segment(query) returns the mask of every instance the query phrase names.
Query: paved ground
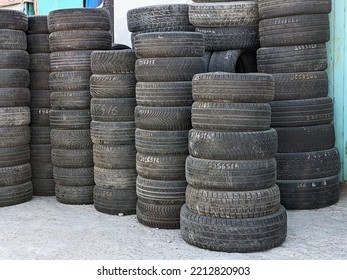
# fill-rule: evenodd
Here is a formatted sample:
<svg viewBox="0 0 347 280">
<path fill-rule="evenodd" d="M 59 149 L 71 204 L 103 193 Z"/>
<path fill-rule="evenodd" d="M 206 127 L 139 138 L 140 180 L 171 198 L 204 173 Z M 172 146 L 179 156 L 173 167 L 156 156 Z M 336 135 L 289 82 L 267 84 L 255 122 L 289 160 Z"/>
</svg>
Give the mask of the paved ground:
<svg viewBox="0 0 347 280">
<path fill-rule="evenodd" d="M 188 245 L 182 240 L 179 230 L 161 230 L 148 228 L 138 223 L 135 216 L 126 216 L 122 217 L 106 215 L 96 211 L 92 205 L 80 206 L 71 206 L 58 203 L 54 197 L 43 198 L 35 197 L 31 202 L 11 207 L 0 208 L 0 259 L 24 260 L 29 259 L 49 259 L 53 260 L 66 259 L 102 260 L 159 259 L 169 260 L 190 259 L 194 260 L 203 259 L 276 259 L 342 259 L 347 260 L 347 191 L 345 187 L 341 193 L 341 198 L 338 204 L 327 208 L 309 211 L 288 211 L 288 236 L 286 242 L 280 247 L 262 253 L 242 254 L 230 254 L 214 252 L 204 250 Z"/>
</svg>

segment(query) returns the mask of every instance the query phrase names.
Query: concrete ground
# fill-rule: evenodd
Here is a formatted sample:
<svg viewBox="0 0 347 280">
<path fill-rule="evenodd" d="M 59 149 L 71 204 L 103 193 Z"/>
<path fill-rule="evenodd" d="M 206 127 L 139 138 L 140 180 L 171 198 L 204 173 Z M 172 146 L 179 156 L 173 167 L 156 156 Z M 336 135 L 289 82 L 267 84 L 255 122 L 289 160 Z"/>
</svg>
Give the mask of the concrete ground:
<svg viewBox="0 0 347 280">
<path fill-rule="evenodd" d="M 15 206 L 0 208 L 0 260 L 46 260 L 66 260 L 70 259 L 81 260 L 125 260 L 138 259 L 142 260 L 153 259 L 173 260 L 188 259 L 195 260 L 210 259 L 214 260 L 221 259 L 229 260 L 268 259 L 342 259 L 347 260 L 347 189 L 343 188 L 341 194 L 340 201 L 336 205 L 322 209 L 307 211 L 288 211 L 288 235 L 284 244 L 280 247 L 265 252 L 245 254 L 233 254 L 214 252 L 197 248 L 189 245 L 182 240 L 179 230 L 159 230 L 146 227 L 138 223 L 135 215 L 122 217 L 107 215 L 96 211 L 92 205 L 78 206 L 59 204 L 54 197 L 35 197 L 30 202 Z"/>
</svg>

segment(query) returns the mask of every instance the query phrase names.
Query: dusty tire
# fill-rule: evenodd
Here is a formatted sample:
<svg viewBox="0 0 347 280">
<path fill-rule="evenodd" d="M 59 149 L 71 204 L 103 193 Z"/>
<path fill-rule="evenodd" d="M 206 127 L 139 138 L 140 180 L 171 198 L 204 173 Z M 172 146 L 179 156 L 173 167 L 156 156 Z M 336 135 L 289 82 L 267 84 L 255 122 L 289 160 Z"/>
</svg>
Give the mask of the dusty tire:
<svg viewBox="0 0 347 280">
<path fill-rule="evenodd" d="M 83 51 L 66 51 L 54 52 L 50 54 L 50 61 L 51 71 L 54 72 L 77 71 L 86 71 L 91 72 L 91 67 L 90 65 L 91 61 L 90 57 L 93 50 L 85 50 Z"/>
<path fill-rule="evenodd" d="M 0 65 L 0 69 L 29 69 L 30 60 L 29 55 L 27 51 L 19 50 L 0 50 L 0 58 L 1 56 Z"/>
<path fill-rule="evenodd" d="M 91 118 L 90 114 L 90 110 L 84 109 L 86 110 L 50 110 L 49 115 L 50 125 L 52 129 L 89 129 L 90 127 Z"/>
<path fill-rule="evenodd" d="M 49 84 L 51 91 L 89 91 L 90 87 L 90 80 L 91 72 L 87 71 L 66 71 L 64 72 L 54 72 L 50 73 L 49 80 Z"/>
<path fill-rule="evenodd" d="M 3 107 L 1 108 L 0 109 L 0 127 L 25 126 L 30 124 L 30 111 L 29 107 Z"/>
<path fill-rule="evenodd" d="M 131 189 L 135 190 L 136 186 L 136 180 L 137 174 L 135 169 L 110 169 L 100 168 L 96 166 L 94 166 L 94 174 L 95 184 L 101 187 L 108 187 L 116 189 Z"/>
<path fill-rule="evenodd" d="M 110 122 L 100 122 L 92 121 L 90 131 L 91 129 L 91 139 L 94 144 L 107 145 L 129 145 L 134 144 L 135 140 L 135 122 L 122 122 L 118 123 Z"/>
<path fill-rule="evenodd" d="M 90 129 L 82 129 L 80 130 L 76 129 L 72 130 L 52 129 L 50 133 L 50 137 L 52 145 L 53 148 L 60 149 L 92 149 L 92 146 Z"/>
<path fill-rule="evenodd" d="M 79 110 L 88 109 L 90 108 L 90 104 L 91 96 L 89 91 L 71 91 L 65 92 L 59 91 L 61 92 L 51 92 L 50 96 L 51 108 L 54 110 Z"/>
<path fill-rule="evenodd" d="M 89 186 L 65 186 L 57 184 L 55 186 L 55 194 L 57 201 L 64 204 L 79 205 L 88 204 L 92 204 L 93 202 L 93 190 L 94 186 L 93 185 Z"/>
<path fill-rule="evenodd" d="M 25 183 L 16 185 L 1 187 L 0 190 L 0 207 L 10 206 L 19 204 L 27 202 L 31 200 L 33 195 L 33 186 L 31 182 L 27 182 Z"/>
<path fill-rule="evenodd" d="M 66 168 L 82 168 L 91 167 L 94 165 L 93 160 L 93 150 L 91 149 L 59 149 L 53 148 L 51 154 L 52 158 L 52 162 L 54 166 Z"/>
<path fill-rule="evenodd" d="M 29 126 L 26 124 L 22 126 L 8 126 L 0 127 L 0 147 L 10 147 L 19 146 L 27 144 L 29 144 L 30 140 L 30 130 Z"/>
<path fill-rule="evenodd" d="M 136 98 L 92 98 L 90 107 L 91 113 L 91 117 L 93 121 L 112 122 L 125 122 L 134 120 L 134 111 L 136 104 Z"/>
<path fill-rule="evenodd" d="M 31 136 L 30 143 L 33 144 L 50 144 L 50 135 L 51 129 L 48 125 L 48 127 L 30 127 L 30 132 Z"/>
<path fill-rule="evenodd" d="M 49 108 L 51 107 L 50 98 L 51 91 L 49 90 L 31 90 L 30 93 L 30 99 L 31 97 L 30 103 L 30 107 L 33 108 Z"/>
<path fill-rule="evenodd" d="M 27 40 L 25 32 L 18 30 L 4 29 L 0 29 L 0 49 L 7 50 L 24 50 L 24 52 L 27 48 Z"/>
<path fill-rule="evenodd" d="M 95 74 L 135 74 L 135 63 L 137 59 L 133 50 L 109 50 L 107 51 L 93 51 L 91 55 L 91 71 Z"/>
<path fill-rule="evenodd" d="M 50 82 L 49 84 L 50 78 L 50 72 L 45 71 L 47 72 L 31 72 L 30 75 L 30 82 L 29 86 L 30 90 L 49 90 L 50 88 Z"/>
<path fill-rule="evenodd" d="M 34 34 L 30 35 L 27 35 L 27 49 L 28 53 L 51 53 L 50 48 L 49 35 L 47 34 Z"/>
<path fill-rule="evenodd" d="M 30 163 L 26 163 L 21 165 L 8 167 L 4 167 L 0 168 L 0 182 L 1 188 L 4 187 L 22 184 L 29 182 L 31 179 L 31 168 Z"/>
<path fill-rule="evenodd" d="M 21 165 L 29 162 L 30 160 L 30 149 L 28 144 L 22 146 L 6 147 L 0 148 L 0 155 L 1 153 L 0 162 L 0 167 L 7 167 Z"/>
<path fill-rule="evenodd" d="M 0 89 L 3 88 L 26 88 L 29 86 L 30 78 L 28 70 L 20 69 L 0 69 Z"/>
<path fill-rule="evenodd" d="M 0 88 L 0 107 L 25 107 L 30 105 L 30 93 L 29 89 L 25 88 Z M 1 74 L 1 69 L 0 72 Z"/>
<path fill-rule="evenodd" d="M 41 16 L 37 16 L 28 16 L 28 27 L 27 34 L 49 34 L 48 25 L 48 20 L 46 15 Z"/>
<path fill-rule="evenodd" d="M 45 108 L 32 108 L 30 109 L 31 113 L 31 125 L 34 126 L 38 127 L 39 126 L 46 126 L 44 127 L 50 126 L 49 114 L 50 110 L 51 109 Z"/>
<path fill-rule="evenodd" d="M 80 168 L 65 168 L 54 166 L 53 169 L 53 174 L 56 184 L 66 186 L 87 186 L 94 185 L 94 167 Z"/>
<path fill-rule="evenodd" d="M 93 145 L 93 155 L 94 165 L 101 168 L 112 169 L 136 169 L 136 150 L 134 145 L 123 145 L 115 146 L 97 145 Z"/>
<path fill-rule="evenodd" d="M 38 196 L 54 196 L 55 194 L 55 184 L 54 179 L 32 179 L 33 191 L 33 195 Z"/>
<path fill-rule="evenodd" d="M 25 13 L 19 11 L 13 10 L 1 10 L 0 13 L 0 29 L 9 29 L 20 30 L 26 32 L 28 28 L 28 19 Z"/>
<path fill-rule="evenodd" d="M 29 71 L 32 72 L 46 72 L 50 71 L 50 54 L 48 53 L 33 53 L 29 55 L 30 59 L 30 66 Z"/>
</svg>

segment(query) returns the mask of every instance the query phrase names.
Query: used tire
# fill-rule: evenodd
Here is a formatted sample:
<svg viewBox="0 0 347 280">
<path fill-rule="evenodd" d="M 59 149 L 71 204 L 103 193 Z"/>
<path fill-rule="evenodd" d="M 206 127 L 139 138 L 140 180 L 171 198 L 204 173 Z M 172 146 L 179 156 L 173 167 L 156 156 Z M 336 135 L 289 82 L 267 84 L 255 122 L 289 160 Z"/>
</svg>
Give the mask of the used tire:
<svg viewBox="0 0 347 280">
<path fill-rule="evenodd" d="M 82 51 L 64 51 L 54 52 L 50 54 L 50 61 L 51 71 L 54 72 L 77 71 L 86 71 L 91 72 L 91 67 L 90 65 L 91 61 L 90 57 L 93 50 L 84 50 Z"/>
<path fill-rule="evenodd" d="M 28 16 L 28 27 L 27 34 L 49 34 L 48 26 L 47 17 L 46 15 L 42 16 L 34 15 L 36 16 Z"/>
<path fill-rule="evenodd" d="M 30 140 L 30 129 L 28 125 L 24 124 L 23 126 L 10 126 L 6 125 L 3 127 L 0 126 L 0 147 L 12 147 L 19 146 L 27 144 L 29 144 Z"/>
<path fill-rule="evenodd" d="M 14 166 L 8 167 L 4 167 L 0 168 L 0 182 L 1 188 L 4 187 L 22 184 L 29 182 L 31 179 L 31 168 L 30 163 L 25 163 L 25 164 Z"/>
<path fill-rule="evenodd" d="M 47 34 L 34 34 L 30 35 L 27 35 L 27 51 L 30 53 L 50 53 L 50 48 L 49 35 Z"/>
<path fill-rule="evenodd" d="M 136 169 L 136 150 L 134 145 L 123 145 L 115 146 L 97 145 L 93 145 L 93 155 L 94 165 L 101 168 L 112 169 Z"/>
<path fill-rule="evenodd" d="M 46 71 L 44 72 L 31 72 L 30 75 L 30 81 L 29 88 L 32 90 L 49 90 L 50 88 L 50 72 Z"/>
<path fill-rule="evenodd" d="M 20 69 L 0 69 L 0 89 L 3 88 L 26 88 L 29 86 L 30 78 L 28 70 Z"/>
<path fill-rule="evenodd" d="M 94 165 L 93 160 L 93 150 L 91 149 L 59 149 L 53 148 L 51 153 L 52 157 L 52 162 L 54 166 L 68 168 L 80 168 L 91 167 Z"/>
<path fill-rule="evenodd" d="M 92 149 L 93 146 L 92 146 L 90 129 L 80 129 L 68 130 L 56 129 L 52 129 L 50 133 L 50 137 L 52 145 L 53 148 L 60 149 Z"/>
<path fill-rule="evenodd" d="M 135 98 L 135 92 L 136 80 L 135 75 L 129 74 L 130 75 L 118 74 L 103 74 L 99 75 L 97 74 L 93 74 L 90 79 L 90 92 L 93 98 Z"/>
<path fill-rule="evenodd" d="M 30 109 L 31 115 L 31 125 L 34 126 L 50 126 L 49 114 L 50 110 L 49 108 L 32 108 Z"/>
<path fill-rule="evenodd" d="M 4 29 L 0 29 L 0 49 L 7 50 L 24 50 L 24 52 L 27 48 L 27 40 L 25 32 L 18 30 Z"/>
<path fill-rule="evenodd" d="M 3 107 L 1 108 L 0 109 L 0 127 L 23 126 L 31 124 L 30 123 L 30 111 L 29 107 Z"/>
<path fill-rule="evenodd" d="M 7 167 L 21 165 L 29 162 L 30 160 L 30 149 L 28 144 L 22 146 L 6 147 L 0 148 L 0 155 L 1 153 L 0 162 L 0 167 Z"/>
<path fill-rule="evenodd" d="M 51 130 L 49 126 L 47 127 L 30 127 L 31 138 L 30 141 L 31 144 L 50 144 L 50 132 Z"/>
<path fill-rule="evenodd" d="M 135 64 L 136 60 L 135 51 L 128 49 L 130 50 L 119 50 L 97 51 L 93 51 L 91 55 L 91 69 L 94 74 L 135 74 Z"/>
<path fill-rule="evenodd" d="M 1 56 L 0 65 L 0 69 L 29 69 L 29 61 L 30 61 L 28 52 L 27 51 L 19 50 L 0 50 L 0 58 Z"/>
<path fill-rule="evenodd" d="M 90 127 L 91 118 L 90 114 L 90 110 L 50 110 L 49 115 L 50 124 L 51 128 L 56 129 L 89 129 Z"/>
<path fill-rule="evenodd" d="M 29 55 L 30 59 L 30 66 L 29 71 L 34 72 L 49 72 L 50 70 L 50 54 L 48 53 L 33 53 Z"/>
<path fill-rule="evenodd" d="M 131 189 L 135 190 L 137 173 L 136 174 L 136 169 L 110 169 L 100 168 L 96 166 L 94 166 L 94 174 L 95 184 L 101 187 L 108 187 L 116 189 Z"/>
<path fill-rule="evenodd" d="M 94 185 L 86 186 L 65 186 L 57 184 L 55 186 L 55 195 L 58 202 L 65 204 L 79 205 L 86 204 L 92 204 L 93 202 L 93 191 Z"/>
<path fill-rule="evenodd" d="M 69 91 L 65 92 L 59 91 L 61 92 L 51 92 L 50 95 L 51 108 L 54 110 L 72 110 L 89 109 L 90 107 L 90 102 L 91 98 L 90 93 L 89 91 Z"/>
<path fill-rule="evenodd" d="M 27 15 L 22 12 L 14 10 L 6 10 L 2 9 L 0 12 L 0 29 L 9 29 L 20 30 L 26 32 L 28 28 L 28 20 Z"/>
<path fill-rule="evenodd" d="M 107 145 L 129 145 L 134 144 L 135 140 L 135 122 L 121 122 L 117 123 L 113 122 L 101 122 L 91 121 L 91 139 L 94 144 Z"/>
<path fill-rule="evenodd" d="M 54 196 L 55 194 L 55 184 L 54 179 L 32 179 L 33 191 L 33 195 L 38 196 Z"/>
<path fill-rule="evenodd" d="M 59 185 L 68 186 L 87 186 L 94 185 L 94 167 L 78 168 L 65 168 L 54 166 L 53 169 L 53 173 L 55 182 Z"/>
<path fill-rule="evenodd" d="M 0 207 L 10 206 L 19 204 L 27 202 L 31 200 L 33 195 L 33 186 L 31 182 L 24 182 L 26 183 L 16 185 L 1 187 L 0 190 Z"/>
<path fill-rule="evenodd" d="M 64 72 L 54 72 L 50 73 L 49 80 L 49 84 L 51 91 L 88 91 L 90 88 L 90 80 L 91 72 L 87 71 L 66 71 Z"/>
<path fill-rule="evenodd" d="M 134 111 L 136 104 L 136 99 L 134 98 L 92 98 L 90 107 L 92 120 L 96 121 L 111 122 L 119 122 L 134 121 Z"/>
<path fill-rule="evenodd" d="M 29 89 L 25 88 L 0 88 L 0 107 L 25 107 L 30 105 L 30 93 Z M 1 69 L 0 72 L 1 74 Z"/>
</svg>

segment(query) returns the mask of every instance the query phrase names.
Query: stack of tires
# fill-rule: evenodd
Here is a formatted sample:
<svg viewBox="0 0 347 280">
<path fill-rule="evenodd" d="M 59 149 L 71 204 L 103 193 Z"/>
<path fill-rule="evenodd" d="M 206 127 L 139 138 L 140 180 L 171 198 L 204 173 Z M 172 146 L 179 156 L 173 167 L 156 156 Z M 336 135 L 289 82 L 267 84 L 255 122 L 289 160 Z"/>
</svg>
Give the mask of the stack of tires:
<svg viewBox="0 0 347 280">
<path fill-rule="evenodd" d="M 129 10 L 127 14 L 128 31 L 132 32 L 131 37 L 132 44 L 134 48 L 134 39 L 136 35 L 143 33 L 159 32 L 184 31 L 192 32 L 196 29 L 189 23 L 188 10 L 189 6 L 186 4 L 170 4 L 168 5 L 157 5 L 141 7 Z"/>
<path fill-rule="evenodd" d="M 184 240 L 192 245 L 211 250 L 229 252 L 250 252 L 266 250 L 278 246 L 285 241 L 287 230 L 287 221 L 285 208 L 280 205 L 280 191 L 276 183 L 276 162 L 274 157 L 277 150 L 277 134 L 274 129 L 270 129 L 271 115 L 271 109 L 269 103 L 274 97 L 274 85 L 272 75 L 264 74 L 236 74 L 216 72 L 194 75 L 193 84 L 192 129 L 189 134 L 189 156 L 186 162 L 186 177 L 188 184 L 186 195 L 186 203 L 181 210 L 181 233 Z"/>
<path fill-rule="evenodd" d="M 30 145 L 33 191 L 34 195 L 51 196 L 55 194 L 55 186 L 53 178 L 53 166 L 51 160 L 50 127 L 49 119 L 50 103 L 50 90 L 49 86 L 50 62 L 49 33 L 47 23 L 47 16 L 33 16 L 28 18 L 28 29 L 27 34 L 28 50 L 30 57 L 30 89 L 31 101 L 30 105 L 31 115 L 31 138 Z"/>
<path fill-rule="evenodd" d="M 205 56 L 206 62 L 206 72 L 222 71 L 235 73 L 236 72 L 257 72 L 256 63 L 256 50 L 259 46 L 258 27 L 258 23 L 259 19 L 257 1 L 239 1 L 217 0 L 193 0 L 194 3 L 189 6 L 189 17 L 190 23 L 196 27 L 195 31 L 205 34 L 206 50 Z"/>
<path fill-rule="evenodd" d="M 33 189 L 31 179 L 30 154 L 29 142 L 30 140 L 30 111 L 29 107 L 30 101 L 30 93 L 28 88 L 30 79 L 29 72 L 29 55 L 26 50 L 27 46 L 26 32 L 28 28 L 28 20 L 26 15 L 18 11 L 6 10 L 0 10 L 0 207 L 13 205 L 29 201 L 32 197 L 33 193 Z"/>
<path fill-rule="evenodd" d="M 51 71 L 49 83 L 51 91 L 51 107 L 50 116 L 53 172 L 55 183 L 55 192 L 57 200 L 62 203 L 73 204 L 84 204 L 93 203 L 94 173 L 93 152 L 90 134 L 90 76 L 92 75 L 90 65 L 90 56 L 93 50 L 106 50 L 111 48 L 112 41 L 110 31 L 110 22 L 109 13 L 103 9 L 65 9 L 50 12 L 48 16 L 48 26 L 50 33 L 49 40 L 51 52 Z"/>
<path fill-rule="evenodd" d="M 197 73 L 204 72 L 204 62 L 202 58 L 204 51 L 204 39 L 202 34 L 193 32 L 156 32 L 136 35 L 134 45 L 137 59 L 135 68 L 136 78 L 138 82 L 136 86 L 136 95 L 137 105 L 135 112 L 136 133 L 135 138 L 137 153 L 137 162 L 136 166 L 138 174 L 137 183 L 137 217 L 140 223 L 151 227 L 171 229 L 179 228 L 180 215 L 180 209 L 185 200 L 185 190 L 187 184 L 185 178 L 185 161 L 188 154 L 188 133 L 191 126 L 191 106 L 192 102 L 191 91 L 191 79 Z"/>
<path fill-rule="evenodd" d="M 272 111 L 272 127 L 276 128 L 279 136 L 279 149 L 276 157 L 278 164 L 278 184 L 281 190 L 281 200 L 286 209 L 309 209 L 325 207 L 336 203 L 339 198 L 339 181 L 340 161 L 338 151 L 334 148 L 335 140 L 333 124 L 333 101 L 328 95 L 328 79 L 326 71 L 327 66 L 326 43 L 329 39 L 329 19 L 328 14 L 331 10 L 331 0 L 298 0 L 290 2 L 283 0 L 259 0 L 259 11 L 261 19 L 259 26 L 261 48 L 258 51 L 258 72 L 272 73 L 275 81 L 275 100 L 271 103 Z"/>
<path fill-rule="evenodd" d="M 91 69 L 93 73 L 91 77 L 91 94 L 93 97 L 91 101 L 91 115 L 92 119 L 91 128 L 91 135 L 93 144 L 94 172 L 95 185 L 94 190 L 94 205 L 97 210 L 104 213 L 124 215 L 131 214 L 135 214 L 137 197 L 136 194 L 136 160 L 134 110 L 136 105 L 135 92 L 136 81 L 135 76 L 135 65 L 136 57 L 133 50 L 111 50 L 109 51 L 94 51 L 91 56 Z"/>
</svg>

